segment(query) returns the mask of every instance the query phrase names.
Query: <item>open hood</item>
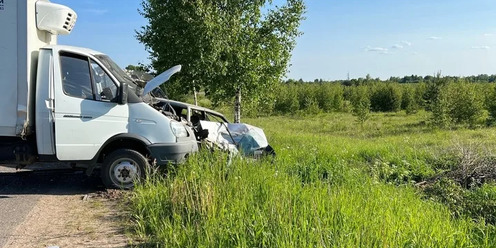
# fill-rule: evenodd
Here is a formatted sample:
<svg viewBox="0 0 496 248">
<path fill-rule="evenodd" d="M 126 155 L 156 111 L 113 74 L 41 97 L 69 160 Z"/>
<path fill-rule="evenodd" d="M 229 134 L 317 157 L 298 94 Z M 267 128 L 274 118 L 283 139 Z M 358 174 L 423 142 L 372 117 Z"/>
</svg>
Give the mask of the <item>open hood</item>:
<svg viewBox="0 0 496 248">
<path fill-rule="evenodd" d="M 151 92 L 154 89 L 158 87 L 170 79 L 171 76 L 181 70 L 181 65 L 177 65 L 167 70 L 149 81 L 148 81 L 143 90 L 142 96 L 144 96 Z"/>
</svg>

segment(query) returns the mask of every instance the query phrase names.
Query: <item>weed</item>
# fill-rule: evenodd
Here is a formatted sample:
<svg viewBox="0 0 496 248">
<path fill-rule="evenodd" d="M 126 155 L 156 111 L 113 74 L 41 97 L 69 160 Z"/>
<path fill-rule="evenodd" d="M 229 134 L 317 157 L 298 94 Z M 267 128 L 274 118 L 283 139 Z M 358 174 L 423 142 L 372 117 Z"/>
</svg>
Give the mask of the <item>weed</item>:
<svg viewBox="0 0 496 248">
<path fill-rule="evenodd" d="M 220 153 L 201 153 L 191 156 L 186 163 L 175 168 L 173 175 L 156 174 L 147 178 L 134 190 L 131 206 L 137 234 L 150 246 L 181 247 L 496 247 L 496 230 L 493 225 L 495 185 L 489 184 L 467 190 L 453 179 L 443 178 L 425 186 L 423 192 L 412 184 L 458 168 L 460 160 L 442 152 L 453 146 L 453 140 L 461 140 L 466 143 L 482 140 L 483 147 L 496 147 L 496 129 L 474 130 L 433 130 L 419 123 L 430 118 L 426 112 L 420 111 L 416 114 L 371 114 L 369 121 L 359 129 L 353 124 L 354 118 L 351 114 L 341 113 L 321 114 L 304 118 L 292 117 L 269 117 L 246 120 L 251 124 L 262 127 L 279 156 L 272 162 L 252 162 L 246 159 L 234 159 L 229 165 L 227 155 Z"/>
</svg>

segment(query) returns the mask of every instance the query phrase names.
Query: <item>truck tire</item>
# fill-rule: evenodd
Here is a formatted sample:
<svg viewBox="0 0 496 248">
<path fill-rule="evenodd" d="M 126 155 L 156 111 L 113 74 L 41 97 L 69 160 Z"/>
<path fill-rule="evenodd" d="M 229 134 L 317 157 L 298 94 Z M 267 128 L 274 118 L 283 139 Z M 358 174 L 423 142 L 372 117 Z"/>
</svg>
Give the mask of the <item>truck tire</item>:
<svg viewBox="0 0 496 248">
<path fill-rule="evenodd" d="M 145 169 L 148 165 L 147 159 L 139 152 L 129 149 L 118 149 L 108 155 L 104 160 L 101 172 L 101 179 L 107 188 L 126 189 L 132 189 L 136 181 L 144 177 L 145 173 Z"/>
</svg>

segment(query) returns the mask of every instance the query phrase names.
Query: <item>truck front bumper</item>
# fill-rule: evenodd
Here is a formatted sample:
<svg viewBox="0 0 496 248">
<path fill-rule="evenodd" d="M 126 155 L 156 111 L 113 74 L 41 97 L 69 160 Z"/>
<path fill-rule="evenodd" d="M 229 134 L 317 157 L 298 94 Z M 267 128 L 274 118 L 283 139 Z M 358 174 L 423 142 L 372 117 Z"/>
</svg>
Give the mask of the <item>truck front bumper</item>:
<svg viewBox="0 0 496 248">
<path fill-rule="evenodd" d="M 175 164 L 183 162 L 187 157 L 190 154 L 198 151 L 198 145 L 196 140 L 189 140 L 185 141 L 181 141 L 176 143 L 158 144 L 152 144 L 148 146 L 150 152 L 152 157 L 156 160 L 157 165 L 164 165 L 170 163 L 175 163 Z"/>
</svg>

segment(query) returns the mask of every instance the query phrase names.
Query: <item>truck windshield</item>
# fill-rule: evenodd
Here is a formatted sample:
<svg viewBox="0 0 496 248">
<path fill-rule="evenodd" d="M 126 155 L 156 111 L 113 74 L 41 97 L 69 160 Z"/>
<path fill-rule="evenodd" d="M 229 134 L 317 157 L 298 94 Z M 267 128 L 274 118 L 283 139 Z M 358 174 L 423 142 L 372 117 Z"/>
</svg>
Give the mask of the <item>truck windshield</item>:
<svg viewBox="0 0 496 248">
<path fill-rule="evenodd" d="M 128 85 L 132 90 L 134 92 L 139 96 L 140 95 L 141 87 L 137 86 L 134 82 L 132 78 L 125 73 L 113 60 L 111 60 L 109 56 L 105 55 L 94 55 L 116 78 L 119 82 L 123 82 L 128 84 Z"/>
</svg>

